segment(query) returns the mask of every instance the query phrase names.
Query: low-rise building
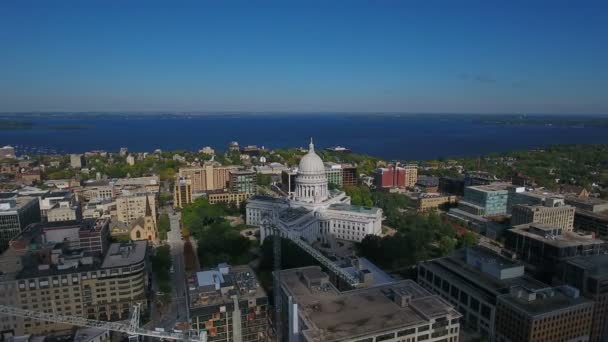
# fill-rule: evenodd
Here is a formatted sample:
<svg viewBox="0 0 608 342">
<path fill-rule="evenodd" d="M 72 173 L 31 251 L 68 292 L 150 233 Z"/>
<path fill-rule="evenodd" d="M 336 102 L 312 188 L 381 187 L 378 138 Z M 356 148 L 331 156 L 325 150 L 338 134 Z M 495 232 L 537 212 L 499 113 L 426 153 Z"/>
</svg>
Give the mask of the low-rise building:
<svg viewBox="0 0 608 342">
<path fill-rule="evenodd" d="M 453 204 L 457 202 L 456 196 L 447 195 L 431 194 L 420 194 L 417 198 L 417 208 L 418 212 L 427 212 L 433 210 L 437 210 L 447 205 Z"/>
<path fill-rule="evenodd" d="M 68 206 L 57 204 L 47 212 L 47 222 L 68 221 L 78 220 L 82 219 L 81 209 L 79 205 Z"/>
<path fill-rule="evenodd" d="M 70 208 L 76 206 L 77 204 L 76 196 L 72 192 L 68 191 L 51 191 L 53 192 L 48 192 L 39 197 L 39 203 L 40 213 L 43 220 L 46 220 L 48 215 L 48 211 L 54 208 L 62 207 L 66 208 Z"/>
<path fill-rule="evenodd" d="M 557 287 L 533 290 L 522 286 L 511 287 L 510 293 L 498 296 L 496 318 L 496 335 L 498 341 L 513 342 L 568 341 L 589 341 L 593 307 L 593 301 L 580 296 L 578 289 L 565 285 Z"/>
<path fill-rule="evenodd" d="M 157 176 L 148 176 L 144 177 L 122 178 L 117 179 L 114 183 L 114 189 L 117 194 L 126 193 L 124 192 L 132 193 L 134 189 L 138 189 L 142 188 L 146 191 L 153 194 L 158 194 L 160 191 L 160 178 Z"/>
<path fill-rule="evenodd" d="M 7 145 L 6 146 L 0 147 L 0 159 L 15 159 L 16 157 L 16 155 L 14 147 Z"/>
<path fill-rule="evenodd" d="M 192 330 L 197 333 L 203 331 L 207 332 L 208 341 L 219 342 L 235 341 L 252 342 L 262 341 L 268 339 L 268 298 L 250 266 L 229 266 L 221 263 L 217 268 L 196 273 L 189 281 L 189 313 L 192 324 Z"/>
<path fill-rule="evenodd" d="M 350 341 L 458 341 L 460 332 L 459 320 L 461 316 L 454 308 L 437 295 L 433 295 L 410 279 L 382 285 L 346 291 L 340 291 L 331 283 L 328 275 L 317 266 L 299 268 L 279 271 L 275 276 L 279 277 L 282 307 L 283 339 L 287 341 L 322 341 L 327 342 Z"/>
<path fill-rule="evenodd" d="M 226 191 L 220 190 L 218 191 L 209 191 L 205 194 L 210 204 L 224 203 L 229 204 L 233 203 L 239 208 L 241 204 L 254 195 L 253 193 L 237 193 Z"/>
</svg>

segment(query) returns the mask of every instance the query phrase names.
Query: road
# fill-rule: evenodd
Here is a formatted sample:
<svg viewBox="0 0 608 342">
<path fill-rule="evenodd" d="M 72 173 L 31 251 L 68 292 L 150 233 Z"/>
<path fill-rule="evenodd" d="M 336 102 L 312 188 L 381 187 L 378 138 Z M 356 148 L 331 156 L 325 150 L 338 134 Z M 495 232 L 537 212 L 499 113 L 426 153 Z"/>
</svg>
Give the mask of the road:
<svg viewBox="0 0 608 342">
<path fill-rule="evenodd" d="M 186 296 L 186 284 L 183 248 L 184 244 L 182 240 L 180 222 L 182 214 L 169 211 L 170 226 L 171 230 L 167 233 L 167 243 L 170 247 L 172 259 L 172 263 L 174 272 L 171 274 L 172 280 L 172 288 L 171 301 L 167 311 L 160 317 L 160 321 L 156 326 L 164 328 L 166 330 L 173 329 L 176 321 L 186 321 L 189 319 L 188 314 L 188 308 Z"/>
</svg>

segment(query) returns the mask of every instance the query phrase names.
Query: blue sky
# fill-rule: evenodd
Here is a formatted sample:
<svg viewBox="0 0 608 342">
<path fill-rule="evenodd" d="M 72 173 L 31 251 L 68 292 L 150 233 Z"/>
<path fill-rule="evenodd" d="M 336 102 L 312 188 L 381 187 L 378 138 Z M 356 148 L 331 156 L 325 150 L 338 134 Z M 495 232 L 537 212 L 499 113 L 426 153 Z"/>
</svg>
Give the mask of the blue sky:
<svg viewBox="0 0 608 342">
<path fill-rule="evenodd" d="M 608 114 L 608 1 L 372 1 L 313 1 L 165 1 L 54 1 L 2 0 L 0 4 L 0 111 L 296 111 L 494 113 L 591 113 Z"/>
</svg>

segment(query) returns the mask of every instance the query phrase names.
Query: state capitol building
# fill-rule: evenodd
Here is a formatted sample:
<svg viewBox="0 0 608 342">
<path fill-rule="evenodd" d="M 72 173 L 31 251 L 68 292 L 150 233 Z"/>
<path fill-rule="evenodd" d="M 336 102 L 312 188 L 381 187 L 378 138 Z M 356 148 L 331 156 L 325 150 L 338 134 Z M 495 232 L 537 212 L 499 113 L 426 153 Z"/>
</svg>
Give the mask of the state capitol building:
<svg viewBox="0 0 608 342">
<path fill-rule="evenodd" d="M 266 237 L 272 234 L 270 226 L 274 226 L 304 239 L 310 244 L 318 241 L 327 242 L 329 234 L 339 240 L 359 242 L 368 234 L 381 235 L 382 210 L 380 208 L 351 205 L 350 198 L 342 191 L 329 189 L 323 161 L 315 152 L 313 143 L 311 138 L 308 152 L 300 161 L 297 173 L 295 191 L 293 195 L 285 198 L 279 198 L 260 196 L 254 196 L 248 202 L 246 208 L 246 220 L 247 224 L 260 227 L 260 241 L 263 242 Z"/>
</svg>

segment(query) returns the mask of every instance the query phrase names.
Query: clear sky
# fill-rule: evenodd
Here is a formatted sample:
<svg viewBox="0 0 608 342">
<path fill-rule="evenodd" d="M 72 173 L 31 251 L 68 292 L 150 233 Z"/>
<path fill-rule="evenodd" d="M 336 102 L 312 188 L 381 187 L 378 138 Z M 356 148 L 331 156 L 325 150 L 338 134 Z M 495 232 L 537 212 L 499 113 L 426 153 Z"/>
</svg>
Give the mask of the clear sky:
<svg viewBox="0 0 608 342">
<path fill-rule="evenodd" d="M 298 1 L 167 1 L 1 0 L 0 5 L 0 111 L 307 111 L 517 113 L 591 113 L 608 114 L 608 1 L 435 1 L 431 0 L 409 1 L 308 0 Z"/>
</svg>

